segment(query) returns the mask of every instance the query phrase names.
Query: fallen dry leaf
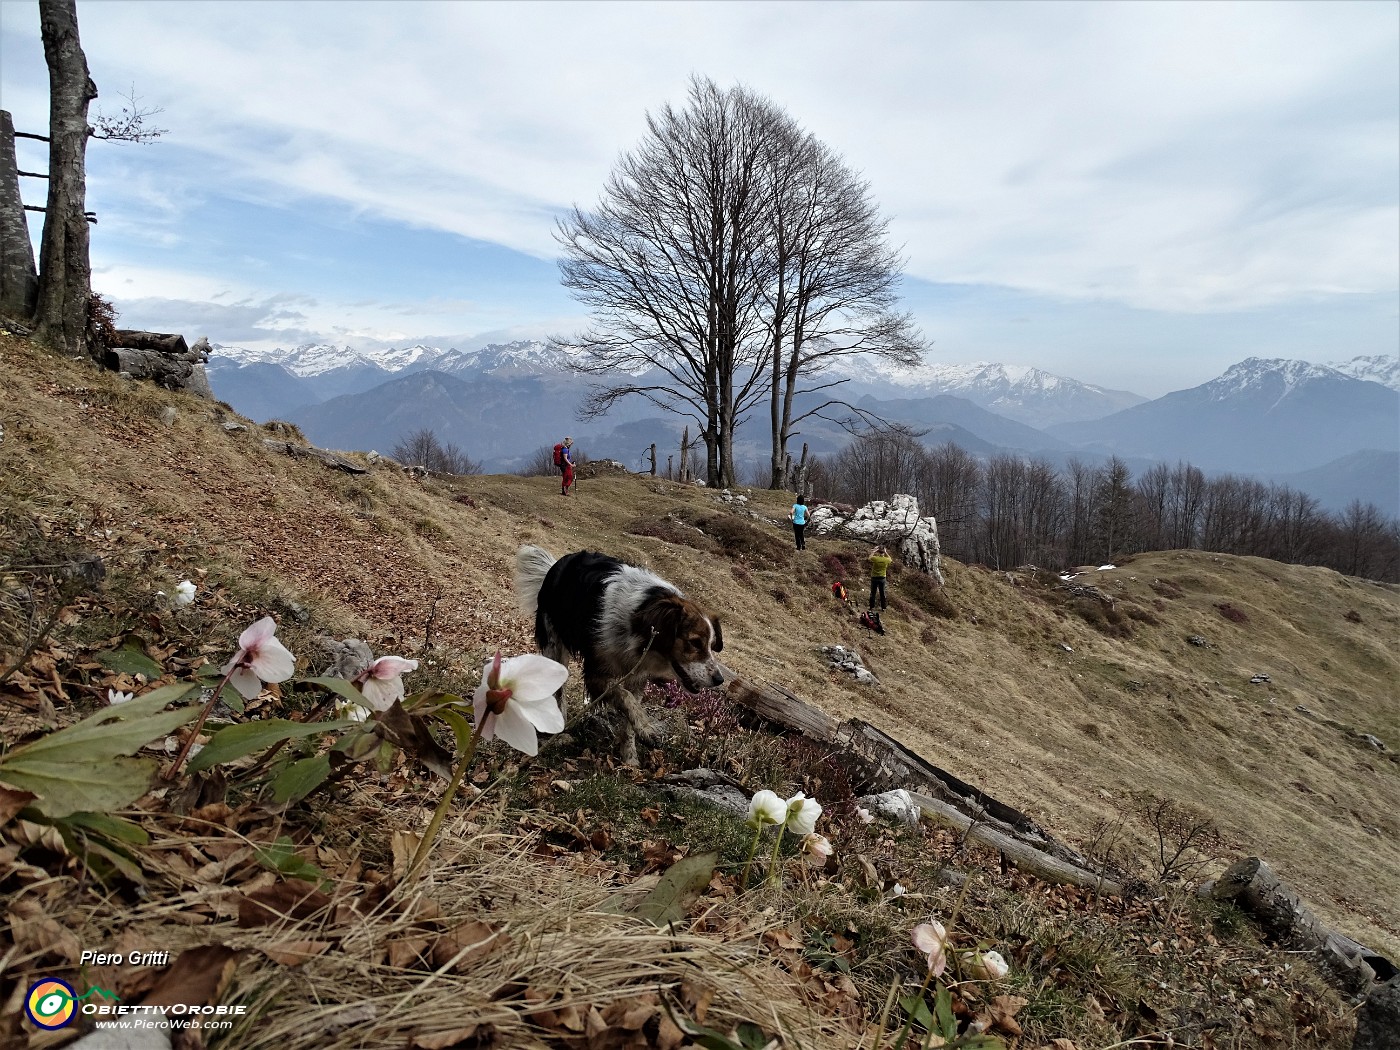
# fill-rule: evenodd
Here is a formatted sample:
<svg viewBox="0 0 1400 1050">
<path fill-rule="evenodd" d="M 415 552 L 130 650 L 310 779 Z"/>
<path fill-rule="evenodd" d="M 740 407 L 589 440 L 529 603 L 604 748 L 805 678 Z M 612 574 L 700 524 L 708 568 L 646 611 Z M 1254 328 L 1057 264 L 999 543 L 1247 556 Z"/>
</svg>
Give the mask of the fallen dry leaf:
<svg viewBox="0 0 1400 1050">
<path fill-rule="evenodd" d="M 34 793 L 0 784 L 0 827 L 4 826 L 32 801 L 37 797 Z"/>
<path fill-rule="evenodd" d="M 209 945 L 183 951 L 173 962 L 142 1001 L 143 1005 L 209 1005 L 217 1003 L 231 981 L 238 962 L 248 952 L 219 945 Z"/>
<path fill-rule="evenodd" d="M 256 890 L 243 896 L 239 903 L 238 925 L 244 928 L 269 925 L 287 921 L 299 921 L 317 914 L 330 905 L 330 897 L 311 883 L 300 879 L 288 879 L 282 882 Z"/>
<path fill-rule="evenodd" d="M 391 834 L 391 846 L 393 859 L 392 870 L 395 880 L 401 880 L 406 876 L 409 866 L 421 840 L 421 836 L 413 832 L 398 830 L 394 830 Z"/>
</svg>

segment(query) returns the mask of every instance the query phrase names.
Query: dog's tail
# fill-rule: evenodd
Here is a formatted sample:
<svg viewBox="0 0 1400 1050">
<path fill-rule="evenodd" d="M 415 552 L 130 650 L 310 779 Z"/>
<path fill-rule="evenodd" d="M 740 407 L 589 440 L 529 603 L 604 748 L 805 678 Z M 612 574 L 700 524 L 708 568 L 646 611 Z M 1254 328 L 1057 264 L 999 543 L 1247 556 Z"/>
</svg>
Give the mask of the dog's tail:
<svg viewBox="0 0 1400 1050">
<path fill-rule="evenodd" d="M 538 596 L 546 576 L 556 559 L 546 551 L 538 546 L 524 545 L 518 549 L 516 557 L 515 578 L 515 587 L 521 612 L 529 616 L 535 616 L 538 604 Z"/>
</svg>

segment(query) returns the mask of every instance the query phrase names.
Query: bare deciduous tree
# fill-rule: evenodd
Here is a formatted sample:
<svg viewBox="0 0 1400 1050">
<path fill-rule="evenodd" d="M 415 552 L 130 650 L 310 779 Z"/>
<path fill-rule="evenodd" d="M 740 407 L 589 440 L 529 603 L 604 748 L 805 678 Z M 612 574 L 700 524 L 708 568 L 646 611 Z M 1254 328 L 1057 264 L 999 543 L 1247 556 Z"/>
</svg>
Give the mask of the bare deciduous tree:
<svg viewBox="0 0 1400 1050">
<path fill-rule="evenodd" d="M 764 174 L 770 186 L 769 238 L 772 252 L 765 298 L 771 361 L 770 413 L 771 439 L 770 488 L 782 487 L 787 446 L 801 420 L 842 409 L 848 422 L 879 422 L 840 398 L 829 395 L 797 414 L 796 397 L 833 390 L 848 379 L 830 379 L 827 370 L 838 358 L 859 354 L 874 355 L 908 367 L 920 360 L 921 341 L 910 315 L 898 310 L 897 288 L 904 262 L 887 241 L 888 221 L 881 218 L 867 182 L 859 178 L 831 149 L 782 113 L 775 121 L 764 155 Z"/>
<path fill-rule="evenodd" d="M 577 208 L 558 227 L 563 285 L 594 312 L 590 328 L 568 344 L 580 351 L 577 367 L 589 374 L 630 377 L 593 390 L 584 414 L 601 415 L 622 399 L 635 396 L 694 420 L 706 450 L 706 479 L 711 486 L 735 484 L 734 427 L 767 396 L 774 430 L 769 483 L 781 484 L 786 442 L 800 419 L 842 403 L 833 398 L 797 414 L 793 398 L 836 384 L 803 385 L 840 354 L 879 353 L 906 364 L 919 358 L 912 321 L 894 310 L 900 259 L 885 243 L 885 229 L 864 182 L 772 102 L 740 86 L 724 90 L 698 76 L 692 80 L 686 106 L 648 115 L 648 133 L 639 146 L 619 161 L 594 211 Z"/>
<path fill-rule="evenodd" d="M 442 443 L 432 428 L 423 428 L 409 434 L 398 442 L 391 451 L 393 457 L 406 465 L 422 466 L 433 472 L 462 475 L 481 473 L 481 464 L 469 456 L 458 446 L 453 443 Z"/>
</svg>

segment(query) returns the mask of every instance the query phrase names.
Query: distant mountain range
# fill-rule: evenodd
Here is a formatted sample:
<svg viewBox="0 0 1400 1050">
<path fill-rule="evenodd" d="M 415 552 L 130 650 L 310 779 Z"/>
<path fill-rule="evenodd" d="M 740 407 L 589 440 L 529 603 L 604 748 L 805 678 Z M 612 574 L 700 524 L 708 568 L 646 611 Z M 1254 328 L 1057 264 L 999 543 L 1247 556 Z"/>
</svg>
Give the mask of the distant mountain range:
<svg viewBox="0 0 1400 1050">
<path fill-rule="evenodd" d="M 927 364 L 906 372 L 880 361 L 840 360 L 831 377 L 844 380 L 838 395 L 879 417 L 918 429 L 929 445 L 951 440 L 979 457 L 1004 452 L 1040 456 L 1060 465 L 1073 456 L 1089 464 L 1117 454 L 1138 471 L 1154 462 L 1186 460 L 1210 472 L 1230 471 L 1290 482 L 1335 509 L 1356 498 L 1374 502 L 1388 515 L 1400 515 L 1395 470 L 1387 468 L 1400 454 L 1400 359 L 1371 355 L 1327 366 L 1280 359 L 1248 358 L 1205 384 L 1152 400 L 1022 366 L 987 363 L 967 365 Z M 323 343 L 267 352 L 217 345 L 208 366 L 215 394 L 254 419 L 288 418 L 324 447 L 390 450 L 408 433 L 426 427 L 465 450 L 490 470 L 513 470 L 539 449 L 570 433 L 586 453 L 639 466 L 642 453 L 654 441 L 662 458 L 676 450 L 684 422 L 637 399 L 621 403 L 604 419 L 582 423 L 576 413 L 594 379 L 569 371 L 569 353 L 539 341 L 519 341 L 466 351 L 418 345 L 372 353 Z M 794 451 L 805 441 L 819 456 L 835 453 L 850 439 L 834 420 L 805 420 Z M 740 427 L 735 452 L 740 464 L 767 460 L 766 413 Z"/>
</svg>

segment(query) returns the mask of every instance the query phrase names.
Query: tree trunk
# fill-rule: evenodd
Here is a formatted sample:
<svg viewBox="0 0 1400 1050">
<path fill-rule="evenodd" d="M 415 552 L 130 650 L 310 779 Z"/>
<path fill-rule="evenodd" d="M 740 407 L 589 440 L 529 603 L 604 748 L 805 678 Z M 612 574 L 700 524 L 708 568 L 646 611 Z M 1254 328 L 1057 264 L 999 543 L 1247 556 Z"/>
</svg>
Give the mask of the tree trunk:
<svg viewBox="0 0 1400 1050">
<path fill-rule="evenodd" d="M 1216 880 L 1203 886 L 1200 891 L 1219 900 L 1231 900 L 1257 920 L 1267 935 L 1281 943 L 1315 954 L 1319 967 L 1345 989 L 1364 993 L 1377 979 L 1385 980 L 1395 975 L 1397 969 L 1390 960 L 1325 925 L 1299 896 L 1284 885 L 1266 862 L 1255 856 L 1236 862 Z"/>
<path fill-rule="evenodd" d="M 24 211 L 18 173 L 13 122 L 10 112 L 0 110 L 0 315 L 27 322 L 33 317 L 38 295 L 38 279 L 32 244 Z"/>
<path fill-rule="evenodd" d="M 85 155 L 89 129 L 87 114 L 90 101 L 98 96 L 79 39 L 75 0 L 40 0 L 41 30 L 50 78 L 50 130 L 49 188 L 41 245 L 38 305 L 35 317 L 36 337 L 53 348 L 70 353 L 92 353 L 87 336 L 88 312 L 91 289 L 88 222 L 85 213 Z"/>
</svg>

